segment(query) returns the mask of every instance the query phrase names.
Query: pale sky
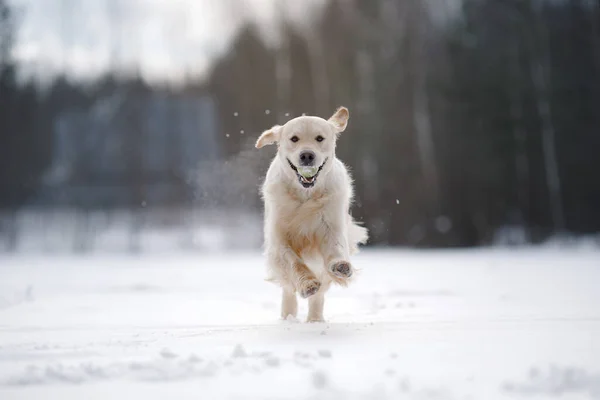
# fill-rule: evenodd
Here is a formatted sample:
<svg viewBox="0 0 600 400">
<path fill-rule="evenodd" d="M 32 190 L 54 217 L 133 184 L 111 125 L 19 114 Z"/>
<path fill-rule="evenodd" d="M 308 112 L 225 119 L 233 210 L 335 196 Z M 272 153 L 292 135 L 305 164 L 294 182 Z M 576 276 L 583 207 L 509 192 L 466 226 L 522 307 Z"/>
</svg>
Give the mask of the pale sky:
<svg viewBox="0 0 600 400">
<path fill-rule="evenodd" d="M 154 81 L 179 81 L 187 74 L 194 76 L 203 75 L 213 58 L 226 48 L 236 30 L 247 17 L 260 21 L 268 34 L 275 16 L 275 0 L 8 0 L 19 11 L 20 21 L 16 45 L 13 54 L 23 67 L 26 75 L 34 75 L 44 78 L 65 70 L 76 78 L 90 78 L 102 73 L 112 64 L 129 69 L 138 69 L 146 79 Z M 285 0 L 294 19 L 309 19 L 316 5 L 322 4 L 322 0 Z"/>
</svg>

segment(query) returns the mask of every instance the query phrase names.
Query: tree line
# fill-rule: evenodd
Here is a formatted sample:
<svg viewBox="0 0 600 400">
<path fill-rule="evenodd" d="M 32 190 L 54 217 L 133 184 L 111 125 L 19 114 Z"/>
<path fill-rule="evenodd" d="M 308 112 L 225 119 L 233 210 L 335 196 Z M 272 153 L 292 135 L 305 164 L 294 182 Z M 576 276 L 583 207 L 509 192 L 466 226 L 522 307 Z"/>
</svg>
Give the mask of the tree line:
<svg viewBox="0 0 600 400">
<path fill-rule="evenodd" d="M 463 0 L 459 8 L 444 12 L 443 3 L 414 0 L 328 0 L 320 13 L 301 25 L 287 15 L 285 8 L 279 9 L 276 41 L 267 41 L 261 27 L 251 21 L 240 29 L 229 49 L 214 62 L 206 78 L 181 90 L 209 94 L 218 102 L 219 140 L 223 153 L 223 161 L 199 166 L 197 185 L 197 202 L 260 210 L 258 187 L 274 150 L 258 152 L 252 146 L 260 131 L 304 113 L 328 117 L 339 104 L 349 107 L 352 121 L 339 143 L 338 154 L 351 168 L 357 188 L 353 212 L 372 232 L 372 244 L 423 246 L 474 246 L 492 243 L 500 229 L 508 226 L 517 232 L 520 241 L 539 242 L 556 233 L 591 233 L 600 231 L 600 156 L 600 21 L 600 1 Z M 82 85 L 61 77 L 42 93 L 34 84 L 18 85 L 15 78 L 16 65 L 10 60 L 11 14 L 5 1 L 0 0 L 0 169 L 0 208 L 20 207 L 33 195 L 49 162 L 54 118 L 67 107 L 87 107 L 99 94 L 132 82 L 106 78 Z"/>
<path fill-rule="evenodd" d="M 351 108 L 351 125 L 339 144 L 339 156 L 351 166 L 358 191 L 354 212 L 372 230 L 374 244 L 429 246 L 471 246 L 491 243 L 499 230 L 507 225 L 517 232 L 520 241 L 539 242 L 558 232 L 592 233 L 600 230 L 600 160 L 596 155 L 600 142 L 600 3 L 575 0 L 556 2 L 529 0 L 464 0 L 459 8 L 444 15 L 441 1 L 432 6 L 420 0 L 373 1 L 369 0 L 328 0 L 321 16 L 307 26 L 296 25 L 282 13 L 279 44 L 269 47 L 262 38 L 259 27 L 250 24 L 239 33 L 230 51 L 215 64 L 208 83 L 219 102 L 224 132 L 258 132 L 271 125 L 305 113 L 327 117 L 339 104 Z M 236 154 L 251 147 L 251 141 L 239 134 L 223 140 L 233 160 Z M 239 112 L 239 118 L 232 118 L 232 112 Z"/>
</svg>

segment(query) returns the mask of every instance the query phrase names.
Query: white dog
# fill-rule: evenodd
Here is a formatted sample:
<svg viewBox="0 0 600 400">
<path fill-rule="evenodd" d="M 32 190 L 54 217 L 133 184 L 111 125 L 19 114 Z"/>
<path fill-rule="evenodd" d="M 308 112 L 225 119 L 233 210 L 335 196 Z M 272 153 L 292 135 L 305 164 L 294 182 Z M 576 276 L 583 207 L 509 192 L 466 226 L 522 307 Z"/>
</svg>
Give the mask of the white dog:
<svg viewBox="0 0 600 400">
<path fill-rule="evenodd" d="M 346 286 L 354 272 L 348 257 L 358 250 L 358 244 L 367 241 L 367 230 L 354 222 L 349 212 L 353 194 L 352 181 L 345 165 L 336 156 L 335 152 L 337 136 L 346 129 L 350 112 L 342 106 L 329 120 L 311 116 L 298 117 L 281 126 L 275 126 L 261 134 L 256 143 L 256 148 L 277 143 L 278 151 L 269 168 L 262 190 L 265 207 L 265 249 L 270 271 L 270 280 L 282 285 L 283 291 L 281 315 L 284 319 L 290 316 L 296 317 L 297 311 L 296 292 L 309 300 L 308 322 L 323 321 L 324 295 L 332 282 Z"/>
</svg>

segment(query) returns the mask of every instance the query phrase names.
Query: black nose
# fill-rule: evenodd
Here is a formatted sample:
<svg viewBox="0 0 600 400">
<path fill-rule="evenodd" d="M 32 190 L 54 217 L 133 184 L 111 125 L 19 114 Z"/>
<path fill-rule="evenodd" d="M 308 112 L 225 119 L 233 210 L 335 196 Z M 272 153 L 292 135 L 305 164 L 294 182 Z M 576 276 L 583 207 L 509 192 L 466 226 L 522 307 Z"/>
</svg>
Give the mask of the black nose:
<svg viewBox="0 0 600 400">
<path fill-rule="evenodd" d="M 303 166 L 312 166 L 314 163 L 315 157 L 315 153 L 311 151 L 304 151 L 300 153 L 300 164 Z"/>
</svg>

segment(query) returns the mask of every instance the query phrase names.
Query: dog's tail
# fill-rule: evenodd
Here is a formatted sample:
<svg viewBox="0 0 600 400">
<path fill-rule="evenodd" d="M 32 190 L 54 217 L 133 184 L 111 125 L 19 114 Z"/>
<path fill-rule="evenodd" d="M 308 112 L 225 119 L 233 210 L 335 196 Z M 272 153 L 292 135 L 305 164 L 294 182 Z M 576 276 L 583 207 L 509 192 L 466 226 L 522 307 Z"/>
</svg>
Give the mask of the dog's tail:
<svg viewBox="0 0 600 400">
<path fill-rule="evenodd" d="M 351 253 L 351 254 L 355 254 L 359 251 L 358 246 L 360 244 L 366 244 L 368 237 L 368 231 L 366 227 L 360 226 L 357 222 L 353 220 L 349 214 L 349 228 L 348 237 Z"/>
</svg>

